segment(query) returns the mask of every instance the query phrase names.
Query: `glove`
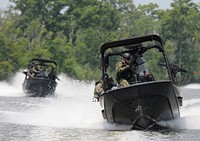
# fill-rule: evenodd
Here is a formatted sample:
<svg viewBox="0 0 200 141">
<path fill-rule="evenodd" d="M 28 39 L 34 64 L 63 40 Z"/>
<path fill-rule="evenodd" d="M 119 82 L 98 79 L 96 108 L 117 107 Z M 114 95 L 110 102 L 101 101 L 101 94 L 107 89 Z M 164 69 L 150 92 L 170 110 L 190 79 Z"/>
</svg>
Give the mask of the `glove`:
<svg viewBox="0 0 200 141">
<path fill-rule="evenodd" d="M 129 68 L 131 66 L 127 65 L 126 64 L 125 68 Z"/>
<path fill-rule="evenodd" d="M 128 65 L 124 66 L 122 69 L 121 67 L 121 71 L 124 71 L 131 68 L 129 67 L 131 66 Z"/>
</svg>

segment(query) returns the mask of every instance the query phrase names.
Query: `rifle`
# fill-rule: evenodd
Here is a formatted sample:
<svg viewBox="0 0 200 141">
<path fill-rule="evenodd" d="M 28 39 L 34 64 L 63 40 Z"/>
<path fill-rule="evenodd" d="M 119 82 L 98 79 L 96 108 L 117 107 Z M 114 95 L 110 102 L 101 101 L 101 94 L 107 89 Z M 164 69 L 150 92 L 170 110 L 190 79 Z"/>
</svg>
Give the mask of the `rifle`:
<svg viewBox="0 0 200 141">
<path fill-rule="evenodd" d="M 172 75 L 173 80 L 176 82 L 178 82 L 177 77 L 177 75 L 180 71 L 180 73 L 183 72 L 181 73 L 186 73 L 189 71 L 187 69 L 181 68 L 178 66 L 173 64 L 169 64 L 169 68 Z M 158 65 L 161 66 L 165 66 L 166 68 L 166 63 L 160 63 L 159 61 Z"/>
</svg>

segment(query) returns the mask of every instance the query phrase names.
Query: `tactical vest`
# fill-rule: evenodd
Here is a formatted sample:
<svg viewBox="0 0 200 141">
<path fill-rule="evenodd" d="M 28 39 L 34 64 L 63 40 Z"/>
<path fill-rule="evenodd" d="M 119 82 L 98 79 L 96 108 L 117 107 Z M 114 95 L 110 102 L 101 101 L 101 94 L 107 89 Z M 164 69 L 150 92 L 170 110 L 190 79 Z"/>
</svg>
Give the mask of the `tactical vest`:
<svg viewBox="0 0 200 141">
<path fill-rule="evenodd" d="M 118 82 L 118 84 L 121 79 L 126 79 L 129 83 L 134 81 L 135 79 L 134 78 L 134 74 L 132 70 L 130 69 L 128 69 L 122 72 L 118 72 L 117 75 L 116 79 Z"/>
</svg>

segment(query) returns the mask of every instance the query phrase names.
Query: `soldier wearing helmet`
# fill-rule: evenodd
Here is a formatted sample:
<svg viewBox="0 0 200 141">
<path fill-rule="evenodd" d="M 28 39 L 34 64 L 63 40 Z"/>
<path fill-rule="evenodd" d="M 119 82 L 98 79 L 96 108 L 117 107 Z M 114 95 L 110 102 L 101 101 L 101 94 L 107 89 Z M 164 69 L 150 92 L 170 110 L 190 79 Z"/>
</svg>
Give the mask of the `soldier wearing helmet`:
<svg viewBox="0 0 200 141">
<path fill-rule="evenodd" d="M 130 79 L 134 78 L 133 77 L 133 71 L 132 71 L 130 66 L 130 62 L 133 57 L 130 53 L 124 53 L 122 56 L 122 61 L 121 61 L 116 64 L 117 78 L 118 83 L 123 87 L 128 86 L 129 84 Z"/>
</svg>

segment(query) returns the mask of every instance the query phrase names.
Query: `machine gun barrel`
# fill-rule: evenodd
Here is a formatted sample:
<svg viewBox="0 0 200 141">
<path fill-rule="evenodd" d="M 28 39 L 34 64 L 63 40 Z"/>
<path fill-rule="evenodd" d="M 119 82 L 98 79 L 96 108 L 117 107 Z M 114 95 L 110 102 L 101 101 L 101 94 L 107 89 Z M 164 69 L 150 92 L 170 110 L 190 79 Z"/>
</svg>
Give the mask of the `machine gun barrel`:
<svg viewBox="0 0 200 141">
<path fill-rule="evenodd" d="M 189 71 L 187 70 L 179 67 L 176 65 L 170 64 L 169 63 L 170 69 L 176 70 L 178 72 L 182 72 L 187 73 Z M 164 63 L 160 63 L 159 61 L 158 65 L 161 66 L 166 66 L 166 64 Z"/>
</svg>

